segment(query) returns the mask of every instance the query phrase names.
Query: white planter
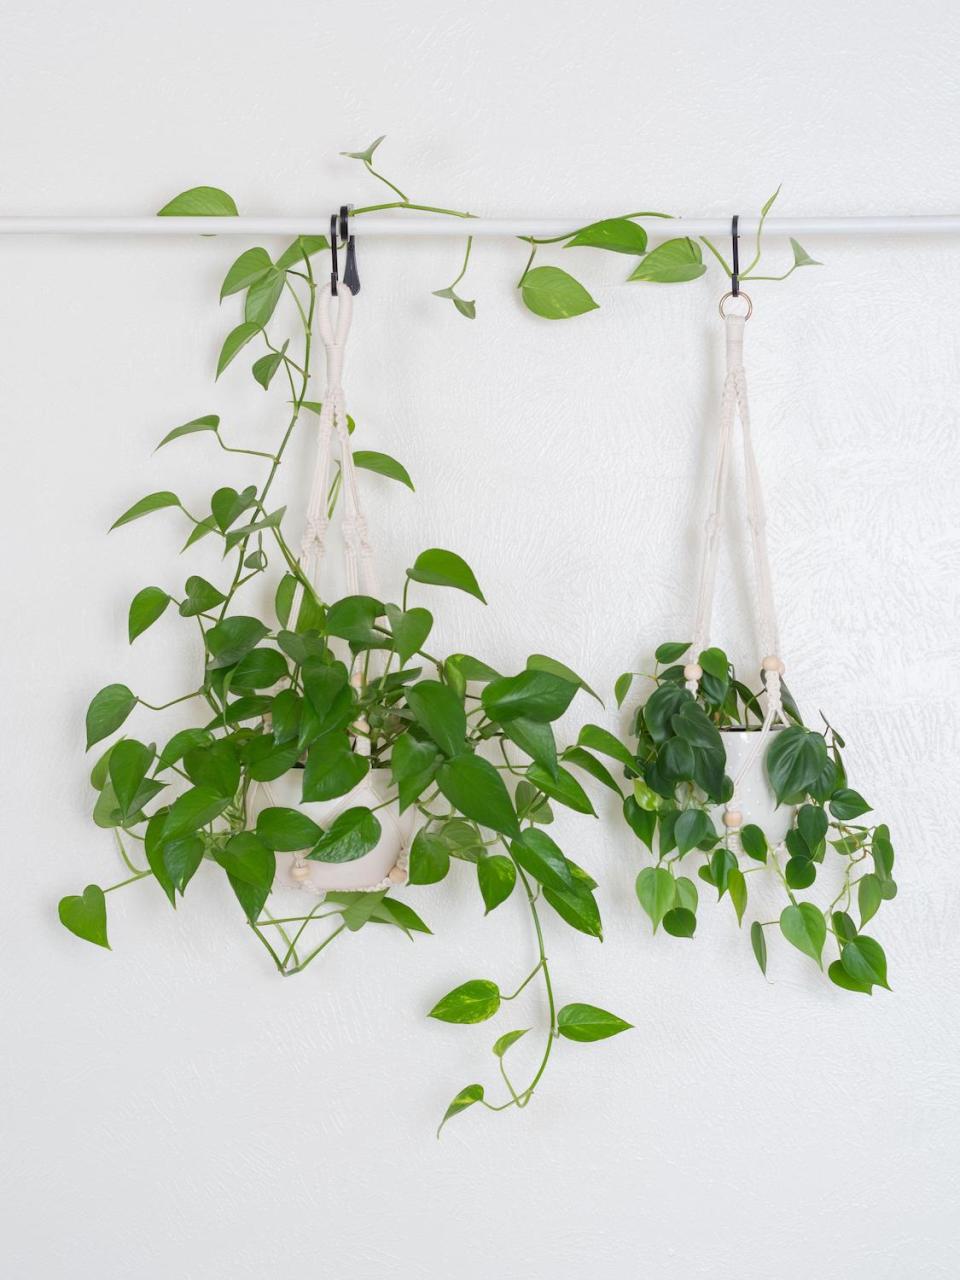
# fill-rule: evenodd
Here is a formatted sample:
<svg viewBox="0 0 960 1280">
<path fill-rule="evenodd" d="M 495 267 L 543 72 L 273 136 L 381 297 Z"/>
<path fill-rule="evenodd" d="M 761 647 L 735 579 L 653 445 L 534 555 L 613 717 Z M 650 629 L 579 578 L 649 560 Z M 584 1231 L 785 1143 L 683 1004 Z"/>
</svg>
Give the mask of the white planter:
<svg viewBox="0 0 960 1280">
<path fill-rule="evenodd" d="M 380 841 L 370 852 L 352 862 L 333 864 L 303 859 L 295 853 L 278 853 L 276 886 L 306 889 L 318 894 L 328 891 L 367 891 L 406 883 L 409 842 L 412 836 L 413 816 L 411 810 L 400 816 L 395 803 L 376 811 L 382 830 Z M 345 810 L 360 806 L 375 808 L 387 797 L 381 792 L 376 773 L 372 773 L 348 794 L 326 802 L 303 803 L 301 799 L 303 772 L 299 769 L 292 769 L 274 781 L 261 785 L 251 803 L 251 821 L 260 809 L 274 805 L 299 809 L 325 829 Z M 293 868 L 298 865 L 307 869 L 308 875 L 293 875 Z"/>
<path fill-rule="evenodd" d="M 778 805 L 775 793 L 767 777 L 764 759 L 774 736 L 780 728 L 773 728 L 762 751 L 750 767 L 740 783 L 737 792 L 738 805 L 743 818 L 743 825 L 754 824 L 761 828 L 772 846 L 781 843 L 792 825 L 795 811 L 792 806 Z M 741 730 L 727 728 L 720 730 L 726 752 L 727 761 L 726 772 L 731 779 L 736 778 L 755 746 L 759 730 Z"/>
</svg>

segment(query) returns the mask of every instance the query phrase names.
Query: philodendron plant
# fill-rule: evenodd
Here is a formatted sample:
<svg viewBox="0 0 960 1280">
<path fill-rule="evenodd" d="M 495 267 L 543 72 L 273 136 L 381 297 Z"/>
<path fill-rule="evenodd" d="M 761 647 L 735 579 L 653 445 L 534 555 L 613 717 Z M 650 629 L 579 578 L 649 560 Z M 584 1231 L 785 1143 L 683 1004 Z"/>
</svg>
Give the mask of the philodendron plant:
<svg viewBox="0 0 960 1280">
<path fill-rule="evenodd" d="M 191 573 L 182 587 L 149 585 L 136 592 L 128 612 L 131 643 L 172 609 L 197 633 L 200 662 L 184 693 L 158 706 L 120 682 L 98 691 L 86 715 L 87 748 L 115 737 L 93 768 L 94 821 L 112 832 L 126 873 L 105 888 L 94 884 L 60 902 L 60 920 L 77 937 L 108 948 L 106 896 L 135 883 L 159 892 L 173 908 L 197 877 L 212 877 L 236 898 L 247 928 L 283 976 L 301 972 L 334 940 L 378 923 L 413 935 L 431 930 L 393 887 L 367 892 L 329 892 L 308 910 L 290 913 L 270 905 L 279 854 L 296 851 L 305 862 L 346 863 L 364 857 L 381 840 L 380 808 L 416 815 L 417 828 L 408 851 L 409 884 L 436 884 L 458 862 L 474 877 L 486 913 L 520 891 L 528 911 L 538 959 L 532 970 L 508 995 L 487 978 L 462 982 L 436 1003 L 429 1016 L 452 1024 L 489 1020 L 537 977 L 542 982 L 548 1013 L 544 1050 L 529 1083 L 515 1085 L 503 1060 L 524 1029 L 510 1029 L 492 1046 L 507 1090 L 503 1102 L 490 1103 L 477 1083 L 457 1094 L 444 1120 L 477 1102 L 494 1111 L 528 1104 L 558 1038 L 585 1043 L 618 1034 L 630 1024 L 590 1003 L 557 1004 L 545 949 L 543 911 L 590 937 L 601 939 L 601 922 L 590 874 L 567 857 L 547 832 L 554 802 L 589 816 L 593 804 L 568 765 L 602 778 L 606 770 L 583 746 L 559 750 L 552 725 L 585 686 L 578 674 L 548 656 L 533 654 L 519 673 L 506 676 L 466 653 L 438 658 L 427 648 L 434 617 L 408 597 L 414 583 L 458 589 L 484 600 L 472 569 L 454 552 L 433 547 L 415 558 L 395 602 L 359 595 L 322 600 L 290 546 L 282 509 L 271 506 L 273 485 L 294 432 L 322 409 L 309 398 L 317 293 L 314 260 L 327 241 L 303 237 L 274 259 L 262 248 L 247 250 L 228 270 L 220 297 L 243 296 L 244 320 L 226 336 L 218 363 L 218 377 L 249 342 L 263 344 L 250 373 L 264 391 L 281 385 L 290 409 L 275 441 L 236 446 L 215 413 L 198 417 L 166 433 L 160 445 L 191 442 L 246 455 L 265 472 L 242 489 L 219 485 L 200 510 L 171 491 L 154 492 L 136 502 L 113 523 L 115 529 L 163 509 L 175 510 L 188 525 L 185 552 L 204 540 L 222 548 L 225 573 L 215 582 Z M 177 704 L 189 712 L 189 722 L 159 745 L 148 731 L 115 738 L 135 713 L 160 711 Z M 386 779 L 380 804 L 354 804 L 324 826 L 307 810 L 311 804 L 349 796 L 373 772 Z M 354 464 L 413 486 L 403 465 L 383 453 L 357 450 Z M 301 804 L 256 806 L 254 793 L 292 774 Z M 296 336 L 274 334 L 277 303 L 290 298 Z M 332 514 L 344 480 L 338 468 L 327 499 Z"/>
<path fill-rule="evenodd" d="M 764 754 L 765 773 L 779 804 L 794 811 L 783 842 L 772 840 L 756 823 L 718 832 L 712 813 L 731 798 L 723 731 L 759 732 L 763 716 L 758 693 L 740 681 L 723 650 L 708 648 L 695 660 L 702 672 L 696 696 L 686 688 L 682 661 L 690 643 L 667 642 L 657 649 L 651 692 L 636 714 L 632 793 L 624 802 L 623 815 L 636 836 L 657 858 L 636 878 L 637 897 L 654 926 L 683 939 L 695 935 L 699 893 L 693 874 L 721 899 L 728 897 L 740 926 L 748 910 L 750 877 L 767 870 L 782 887 L 785 904 L 777 919 L 755 919 L 750 926 L 751 947 L 762 972 L 767 973 L 767 930 L 776 930 L 823 969 L 825 945 L 837 955 L 826 963 L 829 979 L 845 990 L 870 994 L 875 986 L 887 987 L 887 961 L 880 943 L 863 931 L 884 903 L 898 892 L 893 877 L 894 853 L 888 827 L 859 821 L 872 807 L 849 784 L 841 752 L 846 743 L 825 719 L 822 731 L 805 727 L 793 698 L 781 683 L 781 698 L 788 724 L 772 733 Z M 839 890 L 823 907 L 803 896 L 822 877 L 827 858 L 839 864 Z M 624 673 L 616 685 L 617 704 L 622 704 L 639 673 Z"/>
</svg>

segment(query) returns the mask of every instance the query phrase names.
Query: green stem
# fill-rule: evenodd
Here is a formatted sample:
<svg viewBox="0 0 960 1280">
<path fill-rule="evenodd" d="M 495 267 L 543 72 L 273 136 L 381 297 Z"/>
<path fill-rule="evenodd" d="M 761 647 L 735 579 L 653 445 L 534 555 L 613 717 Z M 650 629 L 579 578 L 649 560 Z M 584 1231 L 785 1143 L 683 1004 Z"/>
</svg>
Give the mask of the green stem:
<svg viewBox="0 0 960 1280">
<path fill-rule="evenodd" d="M 125 886 L 139 880 L 152 876 L 153 872 L 147 868 L 147 870 L 138 872 L 130 877 L 122 881 L 108 887 L 103 890 L 105 894 Z"/>
</svg>

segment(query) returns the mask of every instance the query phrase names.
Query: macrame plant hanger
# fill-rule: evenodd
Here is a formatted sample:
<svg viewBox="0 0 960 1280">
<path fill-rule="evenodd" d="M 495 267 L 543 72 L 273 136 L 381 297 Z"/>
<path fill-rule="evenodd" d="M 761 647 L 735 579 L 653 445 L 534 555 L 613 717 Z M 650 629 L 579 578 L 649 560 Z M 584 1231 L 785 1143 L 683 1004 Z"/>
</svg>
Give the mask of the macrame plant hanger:
<svg viewBox="0 0 960 1280">
<path fill-rule="evenodd" d="M 317 451 L 298 564 L 321 599 L 320 582 L 330 525 L 330 487 L 334 449 L 338 449 L 343 510 L 340 523 L 344 554 L 346 595 L 380 596 L 373 551 L 352 452 L 342 377 L 345 348 L 351 325 L 355 295 L 360 289 L 354 236 L 349 233 L 347 205 L 331 218 L 331 280 L 318 290 L 314 324 L 325 351 L 326 383 L 317 432 Z M 273 784 L 260 784 L 267 803 L 297 806 L 323 826 L 350 808 L 361 805 L 376 809 L 382 836 L 374 849 L 352 862 L 334 864 L 308 860 L 306 849 L 293 854 L 288 867 L 278 862 L 278 879 L 320 896 L 329 890 L 368 891 L 395 887 L 407 881 L 409 827 L 392 812 L 392 806 L 381 807 L 385 798 L 368 775 L 349 794 L 327 802 L 303 803 L 299 795 L 300 770 L 293 770 Z M 357 721 L 354 750 L 360 755 L 370 755 L 366 721 Z M 299 582 L 292 599 L 291 618 L 297 618 L 306 591 Z M 338 235 L 348 248 L 343 277 L 339 278 L 337 248 Z M 362 687 L 363 677 L 359 671 L 352 676 L 355 687 Z M 292 793 L 278 798 L 281 785 Z"/>
<path fill-rule="evenodd" d="M 725 325 L 726 371 L 721 402 L 720 426 L 709 513 L 706 523 L 692 650 L 697 656 L 708 646 L 714 600 L 721 530 L 721 515 L 724 508 L 737 419 L 740 424 L 743 461 L 746 515 L 753 558 L 757 636 L 763 656 L 761 665 L 767 703 L 761 726 L 733 778 L 733 792 L 724 809 L 723 820 L 728 836 L 735 838 L 744 820 L 740 808 L 740 790 L 762 756 L 776 722 L 786 723 L 783 715 L 781 681 L 785 668 L 781 655 L 766 535 L 766 521 L 761 480 L 753 446 L 743 351 L 744 330 L 753 310 L 751 298 L 740 290 L 738 215 L 732 221 L 732 259 L 731 290 L 720 300 L 719 309 Z M 684 667 L 685 686 L 695 696 L 704 671 L 695 659 Z M 735 311 L 727 306 L 739 299 L 746 305 L 744 311 Z"/>
</svg>

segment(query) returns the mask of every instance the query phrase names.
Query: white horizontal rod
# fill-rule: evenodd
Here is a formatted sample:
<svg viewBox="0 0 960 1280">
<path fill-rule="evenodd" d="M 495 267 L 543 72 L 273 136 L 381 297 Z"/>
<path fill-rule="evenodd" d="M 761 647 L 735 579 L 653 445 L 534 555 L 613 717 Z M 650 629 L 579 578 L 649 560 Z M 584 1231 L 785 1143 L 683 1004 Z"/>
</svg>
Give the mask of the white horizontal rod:
<svg viewBox="0 0 960 1280">
<path fill-rule="evenodd" d="M 130 235 L 163 236 L 193 234 L 255 236 L 291 236 L 329 233 L 329 217 L 138 217 L 0 216 L 0 235 Z M 350 225 L 360 236 L 523 237 L 563 237 L 590 223 L 590 217 L 494 219 L 408 214 L 403 213 L 358 215 Z M 922 215 L 767 218 L 763 234 L 804 238 L 827 236 L 927 236 L 960 234 L 960 214 Z M 681 235 L 722 237 L 730 235 L 730 218 L 664 218 L 639 216 L 637 220 L 657 239 Z M 739 225 L 742 237 L 755 234 L 759 220 L 755 217 L 741 217 Z"/>
</svg>

